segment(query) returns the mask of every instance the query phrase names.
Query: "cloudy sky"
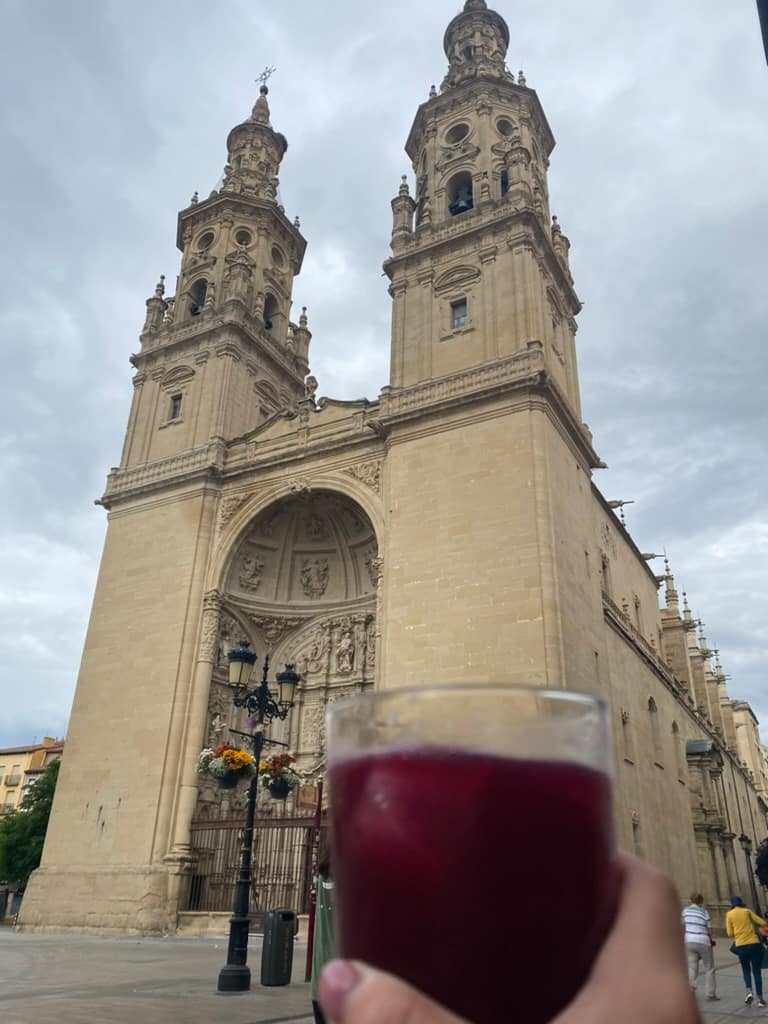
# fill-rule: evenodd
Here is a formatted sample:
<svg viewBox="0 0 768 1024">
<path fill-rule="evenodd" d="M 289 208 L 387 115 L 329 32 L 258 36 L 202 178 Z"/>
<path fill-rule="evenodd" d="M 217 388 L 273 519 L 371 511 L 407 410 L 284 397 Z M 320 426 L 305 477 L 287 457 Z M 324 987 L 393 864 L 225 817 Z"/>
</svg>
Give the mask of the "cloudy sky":
<svg viewBox="0 0 768 1024">
<path fill-rule="evenodd" d="M 119 455 L 131 394 L 129 354 L 137 348 L 145 304 L 161 272 L 176 279 L 175 221 L 194 189 L 204 198 L 221 177 L 228 129 L 249 115 L 263 66 L 276 65 L 270 93 L 272 124 L 290 140 L 280 179 L 286 213 L 299 216 L 310 247 L 293 295 L 308 307 L 314 339 L 310 358 L 322 392 L 340 398 L 375 397 L 388 374 L 389 300 L 381 273 L 391 226 L 389 203 L 408 164 L 402 148 L 417 106 L 445 73 L 441 35 L 461 0 L 392 0 L 382 5 L 301 0 L 204 0 L 0 0 L 3 175 L 2 321 L 3 367 L 0 408 L 0 747 L 65 732 L 103 540 L 106 514 L 93 504 Z M 584 305 L 578 338 L 584 413 L 608 469 L 597 478 L 607 498 L 628 498 L 627 523 L 641 550 L 668 551 L 678 581 L 721 653 L 732 695 L 750 700 L 768 727 L 768 597 L 768 475 L 766 471 L 768 76 L 753 0 L 725 4 L 718 0 L 574 0 L 547 4 L 502 0 L 496 6 L 511 28 L 509 63 L 537 90 L 558 142 L 550 173 L 552 205 L 572 243 L 571 266 Z"/>
</svg>

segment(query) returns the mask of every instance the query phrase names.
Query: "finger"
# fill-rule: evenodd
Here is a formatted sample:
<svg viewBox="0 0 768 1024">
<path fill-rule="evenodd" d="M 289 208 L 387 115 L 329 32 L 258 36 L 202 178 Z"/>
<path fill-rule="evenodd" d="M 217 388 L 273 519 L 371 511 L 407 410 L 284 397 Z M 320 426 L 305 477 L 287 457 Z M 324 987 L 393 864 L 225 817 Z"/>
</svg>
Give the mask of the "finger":
<svg viewBox="0 0 768 1024">
<path fill-rule="evenodd" d="M 597 959 L 592 976 L 614 975 L 621 963 L 626 964 L 626 957 L 639 957 L 648 970 L 662 965 L 685 968 L 685 958 L 679 898 L 671 880 L 650 866 L 628 855 L 620 855 L 619 866 L 622 874 L 619 905 L 610 938 Z"/>
<path fill-rule="evenodd" d="M 321 1006 L 326 1017 L 334 1024 L 466 1024 L 455 1016 L 400 980 L 356 961 L 335 960 L 329 963 L 321 975 L 318 993 Z"/>
<path fill-rule="evenodd" d="M 700 1019 L 688 982 L 680 917 L 680 905 L 674 886 L 665 876 L 632 857 L 622 856 L 618 862 L 622 874 L 619 906 L 613 926 L 586 984 L 574 1002 L 552 1024 L 612 1024 L 619 1019 L 625 1024 L 697 1024 Z"/>
</svg>

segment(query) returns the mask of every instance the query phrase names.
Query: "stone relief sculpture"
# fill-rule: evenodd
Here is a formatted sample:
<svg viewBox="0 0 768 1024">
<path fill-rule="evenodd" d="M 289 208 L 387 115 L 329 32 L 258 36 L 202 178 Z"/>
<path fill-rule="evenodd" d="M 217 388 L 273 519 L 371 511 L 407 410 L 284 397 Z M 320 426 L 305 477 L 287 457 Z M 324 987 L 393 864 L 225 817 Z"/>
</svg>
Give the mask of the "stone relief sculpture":
<svg viewBox="0 0 768 1024">
<path fill-rule="evenodd" d="M 377 492 L 380 490 L 381 474 L 381 460 L 372 460 L 367 462 L 349 467 L 347 471 L 373 490 Z"/>
<path fill-rule="evenodd" d="M 250 496 L 247 494 L 228 495 L 220 500 L 218 512 L 218 524 L 220 529 L 227 523 L 247 499 Z"/>
<path fill-rule="evenodd" d="M 218 591 L 214 590 L 205 595 L 203 605 L 203 619 L 198 651 L 198 658 L 202 661 L 214 661 L 216 656 L 217 640 L 220 628 L 220 619 L 221 597 Z"/>
<path fill-rule="evenodd" d="M 347 674 L 353 672 L 353 667 L 355 652 L 355 643 L 352 633 L 350 629 L 346 629 L 342 633 L 336 648 L 336 654 L 337 670 L 341 673 Z"/>
<path fill-rule="evenodd" d="M 254 554 L 244 554 L 242 557 L 238 578 L 239 583 L 242 588 L 250 592 L 256 592 L 260 586 L 265 566 L 265 562 L 260 559 Z"/>
<path fill-rule="evenodd" d="M 308 539 L 315 540 L 325 540 L 329 537 L 327 526 L 324 520 L 318 515 L 313 513 L 306 518 L 305 523 L 305 532 Z"/>
<path fill-rule="evenodd" d="M 300 574 L 300 579 L 303 591 L 306 597 L 317 599 L 323 596 L 327 588 L 329 577 L 329 563 L 328 558 L 322 557 L 303 559 Z"/>
<path fill-rule="evenodd" d="M 379 571 L 378 558 L 376 548 L 372 547 L 365 553 L 365 565 L 370 581 L 372 587 L 376 588 L 378 583 Z"/>
<path fill-rule="evenodd" d="M 223 733 L 228 728 L 228 724 L 224 716 L 221 712 L 217 711 L 212 715 L 209 736 L 209 745 L 215 749 L 223 740 Z"/>
</svg>

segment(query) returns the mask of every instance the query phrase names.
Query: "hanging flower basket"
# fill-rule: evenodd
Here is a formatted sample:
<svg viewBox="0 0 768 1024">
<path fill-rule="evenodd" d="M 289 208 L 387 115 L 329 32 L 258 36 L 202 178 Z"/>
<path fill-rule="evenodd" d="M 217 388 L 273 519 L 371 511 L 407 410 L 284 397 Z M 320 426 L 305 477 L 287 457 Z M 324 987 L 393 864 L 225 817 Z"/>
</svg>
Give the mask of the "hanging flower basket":
<svg viewBox="0 0 768 1024">
<path fill-rule="evenodd" d="M 290 794 L 291 788 L 287 779 L 283 778 L 270 783 L 267 787 L 269 793 L 272 798 L 278 800 L 286 800 L 289 794 Z"/>
<path fill-rule="evenodd" d="M 225 744 L 215 749 L 207 748 L 203 750 L 199 756 L 197 773 L 210 775 L 216 781 L 220 788 L 229 789 L 234 788 L 240 781 L 249 779 L 255 774 L 256 768 L 253 757 L 245 751 Z"/>
<path fill-rule="evenodd" d="M 295 759 L 289 752 L 275 755 L 259 763 L 258 773 L 261 785 L 266 788 L 272 798 L 284 800 L 288 797 L 291 791 L 301 783 L 301 777 L 294 767 Z"/>
<path fill-rule="evenodd" d="M 231 789 L 235 788 L 240 780 L 244 777 L 242 772 L 230 770 L 224 775 L 216 778 L 218 786 L 223 789 Z"/>
</svg>

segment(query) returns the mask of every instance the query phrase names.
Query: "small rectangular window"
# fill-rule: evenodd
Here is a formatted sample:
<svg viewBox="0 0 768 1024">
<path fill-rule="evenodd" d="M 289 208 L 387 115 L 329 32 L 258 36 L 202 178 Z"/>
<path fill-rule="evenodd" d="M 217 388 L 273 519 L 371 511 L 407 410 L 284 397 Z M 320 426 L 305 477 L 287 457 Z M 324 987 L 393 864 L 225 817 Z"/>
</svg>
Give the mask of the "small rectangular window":
<svg viewBox="0 0 768 1024">
<path fill-rule="evenodd" d="M 467 299 L 462 299 L 451 303 L 451 323 L 453 329 L 459 329 L 467 326 L 468 318 Z"/>
<path fill-rule="evenodd" d="M 182 394 L 178 394 L 171 397 L 170 419 L 176 419 L 180 417 L 182 404 Z"/>
</svg>

